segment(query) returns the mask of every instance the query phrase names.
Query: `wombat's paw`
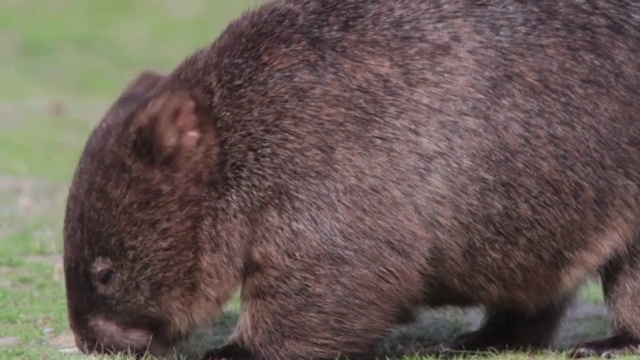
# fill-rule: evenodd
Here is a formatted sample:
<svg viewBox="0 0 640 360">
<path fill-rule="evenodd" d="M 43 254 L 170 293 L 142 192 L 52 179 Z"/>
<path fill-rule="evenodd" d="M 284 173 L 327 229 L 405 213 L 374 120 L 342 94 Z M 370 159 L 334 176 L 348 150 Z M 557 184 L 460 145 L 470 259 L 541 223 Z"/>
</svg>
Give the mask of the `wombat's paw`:
<svg viewBox="0 0 640 360">
<path fill-rule="evenodd" d="M 252 355 L 249 351 L 242 347 L 234 343 L 231 343 L 219 348 L 211 350 L 205 353 L 201 359 L 202 360 L 252 360 L 254 359 Z"/>
<path fill-rule="evenodd" d="M 493 352 L 506 350 L 509 346 L 504 342 L 503 342 L 499 336 L 488 336 L 486 331 L 478 330 L 459 335 L 448 345 L 449 351 L 470 352 Z"/>
<path fill-rule="evenodd" d="M 640 341 L 631 337 L 622 335 L 615 335 L 610 337 L 598 340 L 591 341 L 580 344 L 571 349 L 569 353 L 569 358 L 585 358 L 589 357 L 612 358 L 634 355 L 640 355 Z"/>
</svg>

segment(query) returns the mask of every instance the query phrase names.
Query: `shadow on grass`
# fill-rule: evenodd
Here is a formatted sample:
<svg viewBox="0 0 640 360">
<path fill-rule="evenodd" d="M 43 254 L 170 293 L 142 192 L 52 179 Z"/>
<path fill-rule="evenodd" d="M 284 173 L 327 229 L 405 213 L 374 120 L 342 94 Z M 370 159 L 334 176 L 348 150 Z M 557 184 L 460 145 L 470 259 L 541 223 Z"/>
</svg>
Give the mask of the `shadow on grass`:
<svg viewBox="0 0 640 360">
<path fill-rule="evenodd" d="M 422 312 L 413 324 L 395 330 L 383 341 L 378 346 L 378 352 L 382 358 L 397 358 L 422 352 L 427 348 L 449 339 L 461 333 L 476 328 L 482 320 L 482 312 L 477 309 L 461 309 L 451 308 L 439 310 L 427 310 Z M 606 332 L 606 313 L 603 304 L 586 301 L 580 301 L 570 309 L 557 335 L 553 349 L 560 352 L 566 350 L 577 343 L 595 337 L 605 336 Z M 235 310 L 225 312 L 221 318 L 210 328 L 194 335 L 178 349 L 178 355 L 184 359 L 198 359 L 206 351 L 223 344 L 235 325 L 239 313 Z"/>
</svg>

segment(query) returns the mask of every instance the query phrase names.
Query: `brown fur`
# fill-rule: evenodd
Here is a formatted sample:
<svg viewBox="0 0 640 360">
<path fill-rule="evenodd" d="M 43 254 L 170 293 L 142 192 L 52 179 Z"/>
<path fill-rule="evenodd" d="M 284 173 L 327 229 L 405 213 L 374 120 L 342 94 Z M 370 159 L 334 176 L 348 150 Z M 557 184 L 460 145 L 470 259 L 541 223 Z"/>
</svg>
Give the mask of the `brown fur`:
<svg viewBox="0 0 640 360">
<path fill-rule="evenodd" d="M 145 74 L 124 92 L 88 139 L 70 190 L 65 221 L 65 272 L 71 326 L 83 350 L 124 350 L 163 352 L 202 325 L 210 323 L 239 286 L 244 307 L 229 345 L 208 353 L 207 358 L 314 359 L 369 355 L 373 345 L 420 306 L 484 305 L 488 320 L 478 332 L 467 334 L 444 346 L 449 349 L 546 347 L 576 289 L 595 271 L 601 271 L 612 324 L 613 337 L 575 347 L 573 355 L 635 352 L 640 344 L 640 231 L 640 99 L 639 95 L 640 9 L 637 1 L 553 2 L 549 1 L 277 0 L 236 19 L 211 46 L 195 52 L 166 76 Z"/>
</svg>

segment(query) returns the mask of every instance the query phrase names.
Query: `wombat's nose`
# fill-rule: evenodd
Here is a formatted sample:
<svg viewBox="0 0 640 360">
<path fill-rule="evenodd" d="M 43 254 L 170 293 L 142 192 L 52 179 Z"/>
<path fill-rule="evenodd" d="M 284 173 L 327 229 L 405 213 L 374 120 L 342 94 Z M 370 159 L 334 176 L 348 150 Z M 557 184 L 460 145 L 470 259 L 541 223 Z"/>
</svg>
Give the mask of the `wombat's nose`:
<svg viewBox="0 0 640 360">
<path fill-rule="evenodd" d="M 74 339 L 76 346 L 81 352 L 86 354 L 97 353 L 104 353 L 104 346 L 95 341 L 89 341 L 91 340 L 81 338 L 78 334 L 74 334 Z"/>
<path fill-rule="evenodd" d="M 115 322 L 100 316 L 92 319 L 89 323 L 90 330 L 95 336 L 95 341 L 90 341 L 90 339 L 82 339 L 76 334 L 74 334 L 77 346 L 83 351 L 87 353 L 116 353 L 121 352 L 136 355 L 143 353 L 151 346 L 152 334 L 148 331 L 140 329 L 124 328 Z"/>
</svg>

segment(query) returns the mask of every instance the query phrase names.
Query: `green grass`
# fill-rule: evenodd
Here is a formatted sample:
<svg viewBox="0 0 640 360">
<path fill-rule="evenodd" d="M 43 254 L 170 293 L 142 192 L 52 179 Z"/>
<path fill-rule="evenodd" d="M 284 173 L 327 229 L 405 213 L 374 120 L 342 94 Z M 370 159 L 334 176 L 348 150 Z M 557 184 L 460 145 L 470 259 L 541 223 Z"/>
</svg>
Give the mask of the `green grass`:
<svg viewBox="0 0 640 360">
<path fill-rule="evenodd" d="M 62 215 L 67 186 L 88 133 L 125 84 L 143 69 L 168 71 L 189 53 L 213 40 L 229 21 L 256 0 L 211 1 L 206 0 L 164 0 L 0 0 L 0 154 L 0 359 L 85 359 L 90 357 L 61 353 L 61 349 L 73 347 L 66 318 L 66 308 L 60 263 Z M 433 343 L 472 326 L 469 315 L 454 312 L 426 313 L 422 321 L 393 335 L 385 345 L 392 349 L 417 343 Z M 568 343 L 576 339 L 605 333 L 602 313 L 588 311 L 569 318 L 561 343 Z M 183 355 L 195 354 L 210 345 L 222 341 L 234 324 L 238 302 L 234 302 L 225 316 L 212 331 L 195 338 L 183 346 Z M 592 286 L 584 293 L 587 309 L 600 309 L 601 295 L 597 287 Z M 522 355 L 502 355 L 500 359 L 523 359 L 529 357 Z M 549 353 L 540 358 L 553 358 L 562 355 Z"/>
</svg>

